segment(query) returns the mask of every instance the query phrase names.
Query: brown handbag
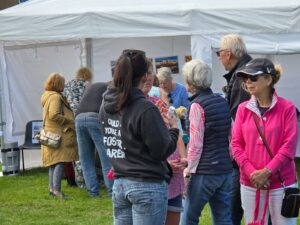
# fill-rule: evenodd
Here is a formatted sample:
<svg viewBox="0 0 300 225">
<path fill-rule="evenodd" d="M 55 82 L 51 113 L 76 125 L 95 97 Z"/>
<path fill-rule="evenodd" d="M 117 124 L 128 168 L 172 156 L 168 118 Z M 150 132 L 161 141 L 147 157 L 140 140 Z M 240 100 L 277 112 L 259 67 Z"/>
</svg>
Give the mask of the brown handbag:
<svg viewBox="0 0 300 225">
<path fill-rule="evenodd" d="M 299 214 L 300 200 L 299 188 L 295 187 L 285 187 L 284 181 L 280 173 L 280 171 L 278 171 L 278 176 L 282 185 L 284 188 L 284 193 L 281 210 L 281 215 L 285 217 L 290 218 L 298 217 Z M 258 131 L 267 151 L 271 158 L 274 158 L 274 155 L 271 150 L 268 144 L 264 134 L 261 127 L 260 128 L 259 122 L 257 116 L 253 111 L 252 114 Z"/>
</svg>

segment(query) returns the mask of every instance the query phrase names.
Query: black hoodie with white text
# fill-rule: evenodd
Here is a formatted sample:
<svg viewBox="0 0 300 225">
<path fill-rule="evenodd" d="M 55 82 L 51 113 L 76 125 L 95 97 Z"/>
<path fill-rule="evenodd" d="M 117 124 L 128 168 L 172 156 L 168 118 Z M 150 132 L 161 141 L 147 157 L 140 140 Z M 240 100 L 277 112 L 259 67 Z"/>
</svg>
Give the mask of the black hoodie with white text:
<svg viewBox="0 0 300 225">
<path fill-rule="evenodd" d="M 176 149 L 179 131 L 175 128 L 168 129 L 165 124 L 157 107 L 152 103 L 146 99 L 142 91 L 136 88 L 132 88 L 130 99 L 125 108 L 118 112 L 116 111 L 117 99 L 117 89 L 113 87 L 109 87 L 105 93 L 101 107 L 99 116 L 103 137 L 103 142 L 107 150 L 107 154 L 111 161 L 113 166 L 115 178 L 124 177 L 136 180 L 162 181 L 163 180 L 169 181 L 171 172 L 166 160 Z"/>
</svg>

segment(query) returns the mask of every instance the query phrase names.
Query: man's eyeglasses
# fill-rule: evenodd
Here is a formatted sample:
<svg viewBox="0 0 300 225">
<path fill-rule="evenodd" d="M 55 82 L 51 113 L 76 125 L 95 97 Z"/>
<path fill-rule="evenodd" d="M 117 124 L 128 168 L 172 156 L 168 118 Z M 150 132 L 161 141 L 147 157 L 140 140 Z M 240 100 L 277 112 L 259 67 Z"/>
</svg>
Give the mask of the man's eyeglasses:
<svg viewBox="0 0 300 225">
<path fill-rule="evenodd" d="M 247 82 L 247 81 L 249 78 L 251 82 L 257 82 L 259 76 L 257 75 L 255 76 L 243 76 L 242 78 L 243 82 Z"/>
<path fill-rule="evenodd" d="M 222 50 L 218 50 L 216 53 L 219 58 L 221 52 L 225 51 L 223 48 Z"/>
</svg>

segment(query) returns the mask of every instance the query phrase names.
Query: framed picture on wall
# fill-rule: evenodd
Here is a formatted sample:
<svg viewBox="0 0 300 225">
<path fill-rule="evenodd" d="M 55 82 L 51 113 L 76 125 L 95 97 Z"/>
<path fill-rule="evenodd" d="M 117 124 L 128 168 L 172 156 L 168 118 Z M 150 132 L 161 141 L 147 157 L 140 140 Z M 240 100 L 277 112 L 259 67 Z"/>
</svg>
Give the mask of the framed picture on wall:
<svg viewBox="0 0 300 225">
<path fill-rule="evenodd" d="M 162 67 L 169 67 L 174 75 L 179 73 L 178 56 L 170 56 L 168 57 L 163 57 L 155 58 L 155 66 L 156 70 Z"/>
<path fill-rule="evenodd" d="M 185 62 L 188 62 L 192 60 L 192 56 L 190 55 L 185 55 Z"/>
</svg>

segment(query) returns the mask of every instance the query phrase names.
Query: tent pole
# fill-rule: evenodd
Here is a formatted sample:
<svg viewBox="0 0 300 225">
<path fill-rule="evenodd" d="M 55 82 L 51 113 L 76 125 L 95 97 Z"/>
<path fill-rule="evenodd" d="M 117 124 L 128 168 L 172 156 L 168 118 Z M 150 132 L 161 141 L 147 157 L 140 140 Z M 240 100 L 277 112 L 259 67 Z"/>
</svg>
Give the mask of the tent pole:
<svg viewBox="0 0 300 225">
<path fill-rule="evenodd" d="M 86 66 L 92 70 L 92 39 L 90 38 L 85 38 L 86 55 Z"/>
<path fill-rule="evenodd" d="M 6 123 L 4 122 L 6 121 L 3 121 L 4 108 L 2 102 L 3 102 L 2 100 L 4 95 L 2 94 L 4 93 L 3 90 L 3 81 L 2 72 L 0 75 L 0 81 L 1 79 L 0 86 L 0 149 L 3 149 L 4 147 L 4 127 Z"/>
</svg>

